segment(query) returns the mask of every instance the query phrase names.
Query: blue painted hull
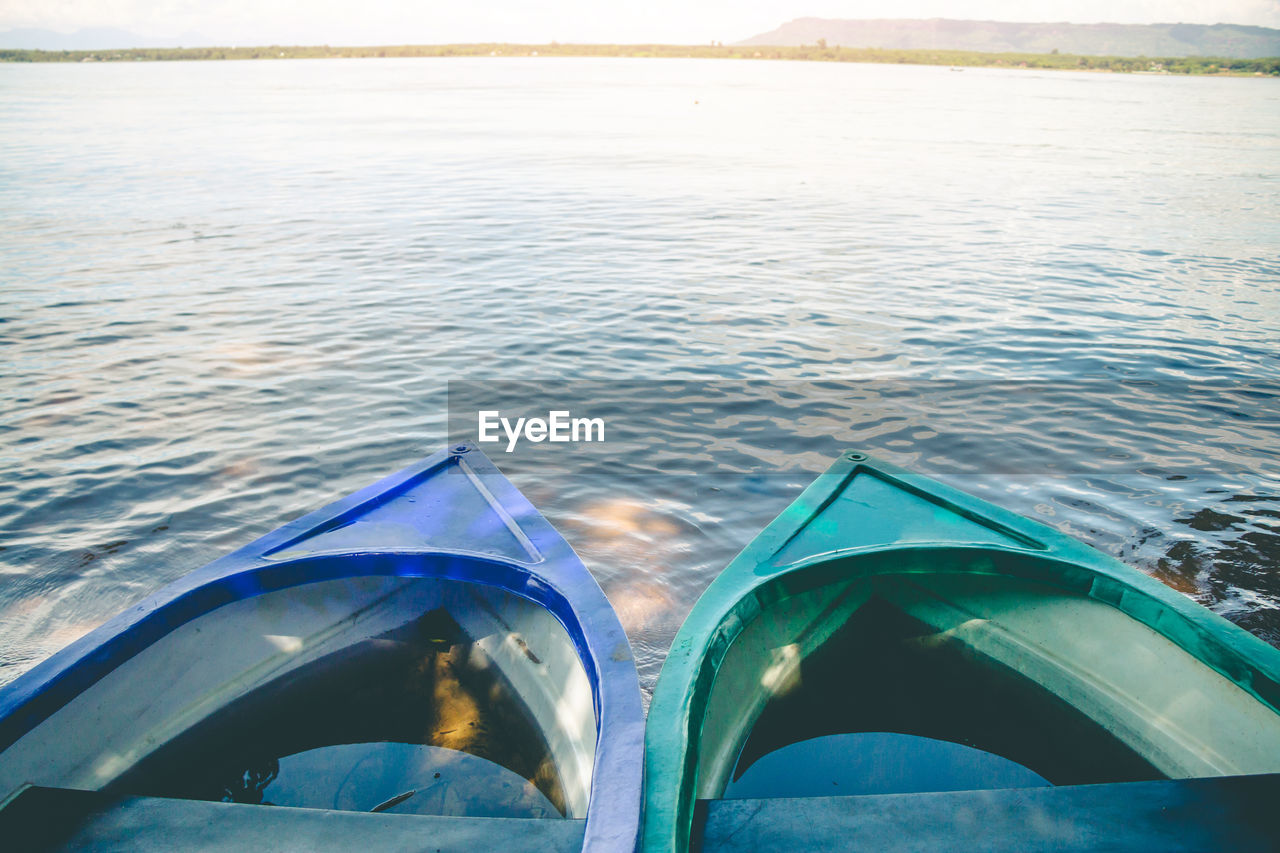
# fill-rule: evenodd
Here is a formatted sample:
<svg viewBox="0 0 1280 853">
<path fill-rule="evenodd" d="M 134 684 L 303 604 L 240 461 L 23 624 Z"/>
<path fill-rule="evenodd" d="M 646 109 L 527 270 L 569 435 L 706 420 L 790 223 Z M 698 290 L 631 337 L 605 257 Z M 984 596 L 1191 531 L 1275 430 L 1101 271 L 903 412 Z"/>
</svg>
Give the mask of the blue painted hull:
<svg viewBox="0 0 1280 853">
<path fill-rule="evenodd" d="M 15 781 L 57 788 L 104 789 L 124 771 L 102 756 L 108 753 L 125 766 L 143 760 L 145 751 L 190 729 L 191 707 L 243 700 L 264 679 L 259 670 L 286 672 L 292 659 L 317 658 L 342 644 L 345 631 L 363 643 L 384 627 L 375 621 L 391 600 L 446 602 L 458 618 L 483 620 L 487 654 L 535 717 L 541 712 L 552 754 L 563 757 L 566 798 L 584 820 L 584 849 L 629 851 L 635 847 L 640 815 L 644 720 L 635 668 L 624 632 L 601 590 L 566 542 L 478 450 L 462 446 L 439 454 L 275 531 L 158 591 L 0 690 L 0 800 L 13 795 Z M 186 668 L 165 657 L 165 648 L 192 648 L 206 624 L 227 632 L 249 624 L 243 649 L 209 648 Z M 120 695 L 124 682 L 156 696 L 132 713 L 141 723 L 102 717 L 100 696 Z M 211 671 L 192 696 L 165 697 L 180 690 L 190 668 Z M 325 594 L 277 613 L 266 605 L 322 589 Z M 368 597 L 367 606 L 333 604 L 334 590 Z M 85 746 L 67 746 L 57 727 L 75 724 Z M 109 746 L 95 753 L 95 730 Z M 316 614 L 337 606 L 336 615 Z"/>
</svg>

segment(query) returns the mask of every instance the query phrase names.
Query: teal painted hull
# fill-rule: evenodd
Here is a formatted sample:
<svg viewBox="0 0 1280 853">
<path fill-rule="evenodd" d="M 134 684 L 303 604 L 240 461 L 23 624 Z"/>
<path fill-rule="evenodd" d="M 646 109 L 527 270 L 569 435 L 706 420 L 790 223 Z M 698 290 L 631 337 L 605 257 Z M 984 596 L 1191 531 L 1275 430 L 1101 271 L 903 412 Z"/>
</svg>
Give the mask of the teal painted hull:
<svg viewBox="0 0 1280 853">
<path fill-rule="evenodd" d="M 1066 536 L 942 484 L 853 452 L 844 454 L 726 568 L 696 603 L 674 643 L 655 690 L 647 722 L 644 851 L 683 851 L 697 840 L 708 804 L 745 797 L 766 804 L 780 798 L 843 795 L 865 811 L 872 796 L 1059 786 L 1145 784 L 1280 772 L 1280 651 L 1139 572 Z"/>
</svg>

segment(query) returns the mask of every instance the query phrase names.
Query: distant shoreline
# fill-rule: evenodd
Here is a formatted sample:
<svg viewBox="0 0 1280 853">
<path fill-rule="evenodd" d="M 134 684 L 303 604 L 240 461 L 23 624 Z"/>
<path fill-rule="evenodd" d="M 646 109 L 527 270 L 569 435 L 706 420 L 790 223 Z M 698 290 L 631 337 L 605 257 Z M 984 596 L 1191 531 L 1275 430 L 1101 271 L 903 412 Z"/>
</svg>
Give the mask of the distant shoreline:
<svg viewBox="0 0 1280 853">
<path fill-rule="evenodd" d="M 264 59 L 454 57 L 599 57 L 745 59 L 927 65 L 955 67 L 983 67 L 1222 76 L 1280 77 L 1280 57 L 1249 59 L 1214 57 L 1128 57 L 1023 53 L 983 53 L 966 51 L 857 48 L 817 46 L 774 47 L 766 46 L 724 46 L 547 44 L 541 45 L 478 43 L 472 44 L 355 47 L 293 46 L 182 48 L 145 48 L 63 51 L 0 49 L 0 62 L 59 62 L 200 61 Z"/>
</svg>

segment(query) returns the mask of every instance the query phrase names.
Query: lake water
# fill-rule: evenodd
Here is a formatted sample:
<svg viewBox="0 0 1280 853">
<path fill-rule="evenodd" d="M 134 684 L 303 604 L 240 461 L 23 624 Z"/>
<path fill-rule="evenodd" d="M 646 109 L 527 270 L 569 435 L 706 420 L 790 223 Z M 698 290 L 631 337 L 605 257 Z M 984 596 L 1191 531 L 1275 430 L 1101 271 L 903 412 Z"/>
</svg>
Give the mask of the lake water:
<svg viewBox="0 0 1280 853">
<path fill-rule="evenodd" d="M 720 568 L 847 444 L 910 466 L 1061 529 L 1151 574 L 1280 645 L 1280 92 L 1276 81 L 835 64 L 674 60 L 503 58 L 0 66 L 0 683 L 9 680 L 124 607 L 227 550 L 436 450 L 446 442 L 449 380 L 582 380 L 565 393 L 612 388 L 614 412 L 655 396 L 653 379 L 694 383 L 716 425 L 715 441 L 676 423 L 650 437 L 689 465 L 656 466 L 620 449 L 581 466 L 570 456 L 490 454 L 574 545 L 616 605 L 633 642 L 647 693 L 682 617 Z M 716 406 L 723 395 L 762 389 L 772 404 Z M 831 396 L 861 399 L 853 418 Z"/>
</svg>

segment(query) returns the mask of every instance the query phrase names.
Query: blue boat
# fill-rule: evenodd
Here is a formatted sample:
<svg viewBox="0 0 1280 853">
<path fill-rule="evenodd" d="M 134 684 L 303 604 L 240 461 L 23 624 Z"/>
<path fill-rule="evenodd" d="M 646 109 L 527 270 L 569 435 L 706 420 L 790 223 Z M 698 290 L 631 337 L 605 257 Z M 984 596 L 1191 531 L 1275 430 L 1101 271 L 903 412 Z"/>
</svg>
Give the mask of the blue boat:
<svg viewBox="0 0 1280 853">
<path fill-rule="evenodd" d="M 458 849 L 631 851 L 636 845 L 641 809 L 644 721 L 635 667 L 625 634 L 602 592 L 569 545 L 480 451 L 462 444 L 279 529 L 167 586 L 0 689 L 0 846 L 14 850 L 240 850 L 288 848 L 313 850 Z"/>
</svg>

